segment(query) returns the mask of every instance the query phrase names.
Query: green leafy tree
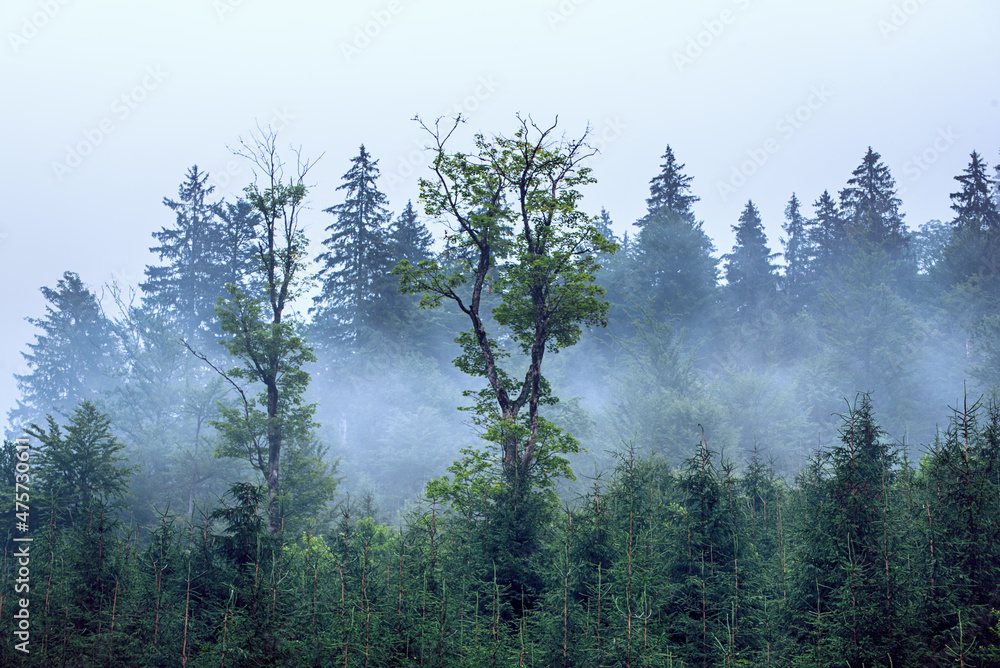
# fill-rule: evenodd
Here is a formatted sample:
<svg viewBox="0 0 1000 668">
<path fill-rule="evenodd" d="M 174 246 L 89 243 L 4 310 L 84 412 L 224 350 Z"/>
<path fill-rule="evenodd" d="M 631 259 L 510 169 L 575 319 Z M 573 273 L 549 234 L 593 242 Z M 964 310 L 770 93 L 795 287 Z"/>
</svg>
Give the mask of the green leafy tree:
<svg viewBox="0 0 1000 668">
<path fill-rule="evenodd" d="M 424 305 L 435 307 L 448 298 L 468 317 L 473 328 L 458 337 L 463 353 L 455 362 L 466 373 L 484 377 L 489 385 L 479 396 L 480 413 L 488 422 L 488 438 L 500 443 L 505 479 L 517 489 L 533 467 L 544 423 L 538 408 L 550 398 L 542 373 L 543 356 L 578 342 L 582 326 L 604 325 L 608 306 L 593 278 L 597 267 L 592 251 L 610 251 L 614 248 L 598 231 L 590 218 L 578 209 L 579 187 L 593 181 L 588 168 L 579 165 L 590 153 L 584 139 L 553 141 L 554 124 L 544 129 L 524 118 L 512 137 L 499 136 L 491 140 L 477 134 L 475 154 L 446 153 L 446 144 L 462 119 L 458 119 L 447 133 L 431 130 L 436 152 L 432 167 L 436 179 L 421 181 L 421 196 L 430 215 L 449 217 L 456 227 L 448 240 L 461 259 L 456 265 L 432 259 L 415 265 L 404 261 L 396 268 L 404 292 L 424 294 Z M 522 381 L 501 368 L 499 361 L 508 354 L 488 332 L 488 316 L 482 309 L 485 290 L 500 296 L 492 317 L 529 361 Z"/>
<path fill-rule="evenodd" d="M 268 131 L 244 143 L 237 154 L 251 161 L 260 172 L 259 180 L 245 189 L 248 201 L 260 218 L 257 252 L 262 278 L 262 295 L 248 295 L 231 283 L 229 300 L 220 300 L 216 310 L 226 337 L 222 343 L 239 365 L 225 373 L 214 367 L 229 381 L 238 394 L 237 407 L 220 407 L 221 420 L 212 424 L 220 433 L 220 454 L 246 458 L 263 476 L 268 489 L 268 527 L 272 535 L 280 530 L 279 471 L 283 443 L 291 441 L 305 444 L 311 437 L 315 407 L 302 401 L 310 377 L 303 367 L 316 360 L 312 350 L 296 332 L 295 321 L 286 317 L 285 309 L 301 290 L 307 241 L 299 223 L 299 217 L 307 191 L 303 181 L 312 164 L 297 155 L 297 172 L 294 178 L 284 181 L 284 164 L 277 151 L 275 133 Z M 252 386 L 263 387 L 257 398 L 251 395 Z M 244 389 L 236 380 L 244 381 L 249 389 Z M 204 361 L 209 362 L 203 354 L 196 353 Z"/>
<path fill-rule="evenodd" d="M 492 447 L 484 452 L 471 447 L 451 468 L 452 478 L 435 481 L 427 490 L 432 499 L 448 503 L 456 513 L 467 515 L 483 541 L 479 553 L 485 563 L 496 563 L 494 578 L 515 615 L 535 598 L 540 582 L 533 561 L 546 525 L 557 506 L 554 480 L 573 476 L 565 455 L 578 452 L 579 442 L 541 416 L 541 407 L 556 401 L 542 372 L 544 356 L 577 343 L 584 325 L 604 325 L 608 307 L 594 278 L 597 252 L 611 252 L 615 247 L 600 234 L 591 218 L 578 209 L 579 187 L 593 181 L 588 169 L 579 163 L 593 153 L 585 143 L 586 136 L 576 140 L 554 140 L 555 124 L 544 128 L 523 117 L 513 136 L 475 137 L 474 153 L 447 153 L 448 142 L 461 122 L 460 116 L 447 132 L 428 128 L 437 149 L 432 165 L 435 181 L 421 181 L 421 197 L 430 216 L 446 216 L 453 224 L 446 256 L 415 265 L 402 261 L 396 268 L 403 292 L 424 294 L 422 303 L 432 308 L 449 299 L 468 317 L 472 328 L 456 338 L 463 352 L 454 362 L 466 374 L 486 378 L 486 388 L 466 394 L 475 397 L 474 421 Z M 519 353 L 528 367 L 520 379 L 501 361 Z M 495 297 L 491 322 L 486 307 L 488 295 Z"/>
</svg>

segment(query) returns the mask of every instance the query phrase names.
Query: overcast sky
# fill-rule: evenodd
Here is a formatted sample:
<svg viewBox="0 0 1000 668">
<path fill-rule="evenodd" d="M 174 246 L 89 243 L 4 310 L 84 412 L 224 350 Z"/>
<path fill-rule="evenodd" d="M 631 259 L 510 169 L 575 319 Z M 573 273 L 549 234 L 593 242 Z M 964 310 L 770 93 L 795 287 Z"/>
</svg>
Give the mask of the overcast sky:
<svg viewBox="0 0 1000 668">
<path fill-rule="evenodd" d="M 585 190 L 584 207 L 594 213 L 606 206 L 620 234 L 643 214 L 649 185 L 668 143 L 694 180 L 695 209 L 721 254 L 731 250 L 734 224 L 748 198 L 759 205 L 773 250 L 778 251 L 783 208 L 793 190 L 809 206 L 823 190 L 840 191 L 870 145 L 881 154 L 898 182 L 909 226 L 950 217 L 949 196 L 973 149 L 995 164 L 1000 160 L 1000 2 L 990 0 L 841 0 L 837 2 L 734 0 L 640 2 L 635 0 L 509 0 L 503 3 L 451 0 L 272 1 L 260 0 L 0 0 L 0 124 L 4 159 L 0 163 L 0 278 L 5 287 L 0 354 L 0 408 L 5 414 L 17 398 L 13 374 L 27 371 L 20 354 L 37 331 L 23 319 L 44 315 L 40 286 L 53 286 L 65 270 L 76 271 L 95 292 L 111 280 L 136 285 L 153 257 L 151 232 L 174 223 L 162 197 L 176 198 L 178 185 L 192 164 L 211 173 L 219 195 L 237 194 L 250 180 L 249 168 L 228 150 L 258 122 L 278 128 L 280 145 L 302 145 L 304 157 L 324 156 L 310 175 L 312 209 L 302 218 L 313 241 L 319 241 L 330 218 L 320 210 L 341 201 L 335 190 L 361 142 L 380 163 L 383 187 L 396 213 L 416 194 L 416 180 L 427 162 L 415 113 L 428 120 L 460 111 L 470 119 L 465 134 L 512 132 L 517 111 L 547 122 L 558 113 L 560 128 L 576 136 L 590 125 L 601 154 L 592 164 L 598 183 Z"/>
</svg>

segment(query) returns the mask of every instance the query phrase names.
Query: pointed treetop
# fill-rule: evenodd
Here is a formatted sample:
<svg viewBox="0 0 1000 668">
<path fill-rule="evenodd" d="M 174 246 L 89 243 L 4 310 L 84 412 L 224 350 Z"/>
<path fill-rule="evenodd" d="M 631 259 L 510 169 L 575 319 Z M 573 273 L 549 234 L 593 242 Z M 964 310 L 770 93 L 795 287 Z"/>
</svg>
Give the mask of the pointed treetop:
<svg viewBox="0 0 1000 668">
<path fill-rule="evenodd" d="M 758 312 L 760 307 L 774 294 L 777 288 L 776 268 L 771 260 L 777 255 L 770 252 L 759 212 L 753 201 L 749 199 L 739 218 L 739 224 L 731 227 L 736 234 L 736 242 L 731 253 L 725 256 L 727 263 L 725 274 L 730 293 L 733 297 L 737 311 L 746 317 Z"/>
<path fill-rule="evenodd" d="M 389 227 L 389 236 L 392 248 L 392 261 L 408 260 L 413 265 L 431 257 L 431 251 L 433 243 L 433 235 L 419 219 L 411 201 L 408 201 L 403 211 Z"/>
<path fill-rule="evenodd" d="M 682 214 L 686 216 L 693 215 L 691 207 L 694 202 L 699 201 L 699 197 L 689 194 L 692 177 L 685 175 L 682 171 L 686 166 L 677 162 L 669 144 L 662 157 L 664 161 L 661 165 L 662 170 L 660 174 L 650 181 L 650 196 L 647 200 L 648 215 L 653 215 L 664 209 Z"/>
<path fill-rule="evenodd" d="M 954 203 L 950 206 L 957 214 L 953 224 L 957 227 L 971 226 L 979 230 L 1000 230 L 1000 214 L 995 198 L 996 182 L 987 175 L 988 166 L 974 150 L 971 155 L 971 160 L 964 172 L 954 178 L 961 184 L 961 191 L 949 195 Z"/>
<path fill-rule="evenodd" d="M 854 170 L 846 188 L 840 192 L 841 208 L 855 241 L 873 246 L 885 246 L 891 255 L 898 255 L 905 247 L 907 238 L 902 214 L 899 209 L 902 203 L 896 195 L 896 184 L 888 168 L 881 160 L 881 156 L 869 146 L 861 164 Z"/>
</svg>

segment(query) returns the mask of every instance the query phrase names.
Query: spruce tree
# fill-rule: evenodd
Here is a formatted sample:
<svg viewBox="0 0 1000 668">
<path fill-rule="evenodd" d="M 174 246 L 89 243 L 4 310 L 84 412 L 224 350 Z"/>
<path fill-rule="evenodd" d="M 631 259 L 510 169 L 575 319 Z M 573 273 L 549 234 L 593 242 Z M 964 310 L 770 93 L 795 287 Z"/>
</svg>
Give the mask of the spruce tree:
<svg viewBox="0 0 1000 668">
<path fill-rule="evenodd" d="M 903 655 L 901 625 L 904 600 L 899 583 L 901 568 L 894 500 L 897 457 L 876 420 L 869 395 L 861 395 L 843 416 L 839 441 L 821 455 L 821 467 L 813 469 L 811 512 L 800 519 L 802 533 L 793 603 L 797 609 L 795 624 L 815 629 L 800 638 L 808 644 L 802 649 L 811 653 L 813 643 L 821 643 L 820 657 L 837 657 L 852 667 L 886 665 L 886 657 L 896 665 L 907 665 Z"/>
<path fill-rule="evenodd" d="M 41 421 L 48 412 L 66 417 L 79 402 L 85 399 L 96 400 L 114 385 L 112 379 L 119 363 L 118 348 L 111 324 L 94 294 L 87 288 L 76 273 L 67 271 L 57 282 L 55 288 L 42 287 L 41 291 L 48 302 L 45 318 L 27 318 L 28 322 L 42 330 L 28 346 L 29 352 L 22 353 L 30 372 L 14 375 L 21 395 L 16 407 L 8 412 L 8 419 L 13 429 L 22 429 L 31 423 Z"/>
<path fill-rule="evenodd" d="M 253 292 L 261 289 L 262 281 L 259 272 L 259 263 L 257 239 L 260 215 L 247 200 L 240 198 L 235 203 L 229 202 L 220 203 L 216 208 L 218 219 L 211 249 L 212 257 L 213 287 L 221 297 L 226 294 L 225 285 L 234 284 L 244 291 Z"/>
<path fill-rule="evenodd" d="M 921 487 L 925 548 L 917 558 L 922 576 L 920 613 L 924 621 L 921 629 L 930 653 L 938 660 L 951 653 L 964 640 L 968 645 L 964 650 L 966 665 L 995 665 L 996 647 L 1000 642 L 992 629 L 996 624 L 996 610 L 1000 603 L 1000 516 L 996 501 L 1000 492 L 1000 414 L 996 402 L 965 401 L 953 410 L 945 434 L 935 442 L 923 463 L 918 482 Z"/>
<path fill-rule="evenodd" d="M 987 175 L 987 166 L 977 152 L 972 151 L 970 163 L 962 173 L 954 178 L 962 185 L 960 191 L 950 195 L 953 202 L 951 208 L 957 213 L 953 223 L 956 229 L 967 228 L 979 231 L 987 231 L 1000 232 L 1000 214 L 995 197 L 996 183 Z"/>
<path fill-rule="evenodd" d="M 358 155 L 351 159 L 351 167 L 343 176 L 344 183 L 336 189 L 345 191 L 345 202 L 323 210 L 336 218 L 325 230 L 331 234 L 323 243 L 327 249 L 315 259 L 321 266 L 318 276 L 321 281 L 321 291 L 310 310 L 315 314 L 315 324 L 327 342 L 357 343 L 378 326 L 380 300 L 393 284 L 384 278 L 390 274 L 393 263 L 388 228 L 390 219 L 386 196 L 376 187 L 379 174 L 378 164 L 361 144 Z"/>
<path fill-rule="evenodd" d="M 815 252 L 815 273 L 820 281 L 827 279 L 844 260 L 848 254 L 848 235 L 845 221 L 835 199 L 826 189 L 814 203 L 815 222 L 810 231 L 809 241 Z"/>
<path fill-rule="evenodd" d="M 411 295 L 405 295 L 399 292 L 399 279 L 390 273 L 384 273 L 377 278 L 381 298 L 375 319 L 382 327 L 387 338 L 408 349 L 421 344 L 430 346 L 428 327 L 431 323 L 427 313 L 419 308 L 419 298 Z M 411 201 L 408 201 L 403 211 L 388 228 L 387 251 L 390 264 L 406 261 L 415 266 L 421 262 L 432 258 L 433 236 L 417 215 Z"/>
<path fill-rule="evenodd" d="M 427 228 L 419 219 L 411 201 L 408 201 L 403 211 L 395 220 L 389 228 L 390 255 L 396 261 L 405 260 L 415 265 L 421 261 L 430 259 L 432 255 L 433 236 Z"/>
<path fill-rule="evenodd" d="M 1000 299 L 1000 207 L 993 197 L 996 183 L 986 175 L 986 166 L 974 151 L 970 163 L 963 173 L 954 178 L 962 185 L 960 191 L 951 195 L 956 216 L 952 223 L 953 232 L 940 264 L 939 278 L 949 289 L 964 284 L 960 308 L 965 316 L 971 313 L 980 317 L 993 312 Z"/>
<path fill-rule="evenodd" d="M 648 213 L 634 224 L 640 228 L 628 257 L 633 258 L 628 299 L 638 304 L 648 303 L 654 317 L 664 320 L 677 315 L 690 323 L 707 324 L 711 317 L 711 307 L 715 298 L 718 261 L 711 255 L 715 250 L 711 240 L 703 230 L 701 221 L 696 221 L 690 205 L 699 199 L 690 193 L 691 178 L 682 172 L 684 165 L 677 163 L 669 146 L 664 156 L 663 172 L 651 181 Z"/>
<path fill-rule="evenodd" d="M 32 424 L 27 433 L 40 441 L 36 477 L 38 487 L 47 503 L 76 526 L 80 526 L 84 515 L 99 506 L 104 507 L 124 500 L 135 468 L 126 465 L 127 461 L 122 452 L 125 446 L 112 433 L 110 416 L 100 412 L 94 403 L 84 400 L 74 412 L 64 431 L 52 415 L 46 416 L 46 428 Z"/>
<path fill-rule="evenodd" d="M 781 226 L 787 236 L 781 239 L 785 264 L 785 270 L 782 282 L 784 295 L 791 311 L 796 313 L 814 299 L 813 257 L 815 252 L 811 244 L 812 223 L 801 213 L 801 203 L 793 192 L 785 210 L 786 222 Z"/>
<path fill-rule="evenodd" d="M 683 173 L 684 165 L 677 162 L 671 147 L 668 145 L 662 158 L 664 162 L 661 166 L 661 173 L 650 181 L 650 196 L 646 199 L 649 217 L 662 210 L 672 211 L 682 215 L 694 215 L 690 206 L 701 198 L 690 194 L 690 183 L 694 178 Z M 642 221 L 636 223 L 641 227 Z"/>
<path fill-rule="evenodd" d="M 725 273 L 727 284 L 726 288 L 731 305 L 740 319 L 746 321 L 759 318 L 766 307 L 773 302 L 777 292 L 777 281 L 776 268 L 772 261 L 776 254 L 771 253 L 757 208 L 752 201 L 748 201 L 739 219 L 739 225 L 731 226 L 736 235 L 736 241 L 732 253 L 725 256 L 727 263 Z"/>
<path fill-rule="evenodd" d="M 178 190 L 178 200 L 164 198 L 163 202 L 175 215 L 175 225 L 151 234 L 161 244 L 149 249 L 166 263 L 158 266 L 148 265 L 145 271 L 147 279 L 141 286 L 146 296 L 147 303 L 160 312 L 169 314 L 178 322 L 184 337 L 189 339 L 205 336 L 215 319 L 214 307 L 218 298 L 225 294 L 225 283 L 219 280 L 218 272 L 214 264 L 218 259 L 213 251 L 220 230 L 217 205 L 207 201 L 215 187 L 206 184 L 210 174 L 198 170 L 196 165 L 190 168 Z"/>
<path fill-rule="evenodd" d="M 840 191 L 840 207 L 846 221 L 851 238 L 857 249 L 866 252 L 879 248 L 884 249 L 892 260 L 899 261 L 906 259 L 908 252 L 908 234 L 899 208 L 902 202 L 896 195 L 896 184 L 887 166 L 882 162 L 879 154 L 869 147 L 861 163 L 853 172 L 844 189 Z"/>
</svg>

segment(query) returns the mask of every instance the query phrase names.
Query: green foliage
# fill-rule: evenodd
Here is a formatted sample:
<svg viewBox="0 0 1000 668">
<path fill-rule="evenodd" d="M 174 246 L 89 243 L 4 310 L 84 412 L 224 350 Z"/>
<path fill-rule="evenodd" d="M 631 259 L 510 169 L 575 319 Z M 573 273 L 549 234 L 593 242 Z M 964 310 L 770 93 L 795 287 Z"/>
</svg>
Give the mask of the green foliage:
<svg viewBox="0 0 1000 668">
<path fill-rule="evenodd" d="M 392 245 L 389 234 L 390 214 L 386 207 L 388 198 L 376 187 L 379 174 L 378 164 L 361 144 L 358 155 L 351 159 L 352 166 L 337 189 L 346 191 L 344 203 L 324 209 L 337 218 L 325 230 L 331 234 L 323 243 L 327 250 L 315 259 L 321 266 L 317 276 L 321 281 L 321 293 L 314 298 L 315 326 L 329 343 L 362 345 L 371 339 L 374 331 L 384 330 L 395 314 L 387 302 L 392 302 L 396 291 L 395 282 L 389 274 L 393 262 Z"/>
<path fill-rule="evenodd" d="M 736 244 L 731 253 L 725 256 L 727 262 L 725 276 L 727 282 L 726 290 L 738 318 L 744 321 L 751 321 L 760 318 L 763 311 L 772 305 L 777 293 L 778 281 L 775 268 L 771 261 L 778 254 L 772 254 L 768 246 L 759 212 L 752 201 L 748 201 L 739 219 L 739 225 L 731 226 L 736 235 Z"/>
<path fill-rule="evenodd" d="M 266 317 L 260 300 L 247 296 L 234 288 L 229 301 L 220 301 L 217 311 L 224 331 L 231 335 L 223 343 L 229 354 L 243 363 L 229 370 L 227 375 L 252 383 L 263 382 L 266 386 L 256 399 L 248 398 L 245 404 L 237 407 L 219 405 L 221 420 L 211 422 L 220 434 L 220 456 L 246 457 L 258 468 L 265 468 L 266 438 L 271 429 L 280 428 L 283 438 L 301 441 L 307 440 L 315 424 L 311 421 L 316 406 L 304 403 L 302 395 L 311 378 L 303 366 L 315 361 L 315 356 L 303 338 L 295 333 L 294 324 L 287 321 L 275 324 Z M 270 411 L 267 387 L 273 385 L 277 397 Z"/>
<path fill-rule="evenodd" d="M 861 393 L 877 392 L 885 408 L 885 422 L 893 434 L 902 434 L 907 423 L 913 416 L 913 398 L 910 390 L 916 346 L 922 336 L 922 329 L 908 300 L 898 294 L 893 276 L 897 270 L 884 252 L 877 252 L 873 255 L 858 254 L 841 271 L 842 284 L 836 288 L 824 291 L 826 314 L 823 318 L 825 342 L 825 354 L 821 360 L 829 398 L 823 409 L 832 410 L 837 386 Z"/>
<path fill-rule="evenodd" d="M 853 172 L 844 189 L 840 191 L 840 208 L 846 224 L 848 235 L 855 248 L 867 253 L 876 250 L 881 250 L 897 263 L 900 270 L 905 269 L 908 249 L 908 236 L 900 208 L 902 202 L 896 195 L 896 184 L 887 166 L 881 162 L 881 156 L 869 147 L 861 163 Z"/>
<path fill-rule="evenodd" d="M 129 491 L 129 482 L 136 468 L 130 467 L 121 453 L 125 446 L 112 434 L 110 417 L 100 412 L 92 402 L 83 401 L 74 412 L 64 431 L 51 415 L 47 416 L 47 429 L 33 424 L 26 433 L 39 440 L 35 477 L 39 491 L 43 491 L 45 500 L 73 525 L 79 526 L 87 513 L 92 513 L 95 506 L 110 507 L 124 500 Z"/>
<path fill-rule="evenodd" d="M 48 303 L 45 318 L 27 318 L 28 322 L 43 331 L 28 346 L 30 353 L 22 353 L 30 372 L 14 376 L 21 394 L 17 407 L 8 412 L 8 420 L 15 429 L 23 429 L 32 423 L 42 421 L 47 413 L 67 417 L 82 400 L 98 401 L 104 391 L 112 387 L 112 378 L 119 365 L 118 348 L 110 323 L 96 297 L 83 283 L 77 273 L 66 271 L 53 288 L 44 287 L 40 289 Z"/>
<path fill-rule="evenodd" d="M 459 117 L 450 132 L 430 131 L 438 147 L 432 167 L 436 181 L 421 180 L 421 199 L 429 216 L 448 216 L 456 226 L 443 257 L 414 264 L 404 260 L 396 268 L 402 292 L 424 295 L 421 304 L 435 308 L 448 298 L 471 320 L 472 330 L 458 337 L 464 353 L 455 362 L 464 371 L 485 377 L 490 384 L 479 405 L 480 417 L 489 416 L 484 403 L 491 393 L 495 406 L 493 423 L 486 427 L 490 438 L 499 438 L 504 471 L 519 495 L 536 461 L 536 451 L 545 435 L 538 411 L 549 393 L 541 372 L 544 355 L 577 343 L 583 326 L 604 325 L 608 308 L 593 277 L 598 267 L 594 253 L 614 251 L 614 245 L 601 235 L 593 219 L 578 209 L 579 187 L 593 182 L 589 169 L 579 163 L 590 154 L 584 140 L 554 142 L 550 137 L 556 125 L 544 129 L 525 119 L 511 137 L 498 136 L 489 141 L 481 134 L 475 135 L 475 154 L 447 153 L 444 146 L 460 121 Z M 530 363 L 521 382 L 498 365 L 507 353 L 487 331 L 486 314 L 481 311 L 484 290 L 499 297 L 492 311 L 493 320 Z M 522 430 L 517 417 L 527 407 L 526 431 Z M 445 261 L 452 251 L 457 260 Z"/>
<path fill-rule="evenodd" d="M 164 197 L 164 204 L 176 214 L 175 225 L 151 234 L 160 245 L 151 249 L 166 264 L 145 267 L 146 281 L 140 285 L 146 297 L 146 307 L 168 317 L 177 325 L 186 339 L 203 341 L 215 339 L 220 333 L 216 327 L 214 308 L 217 300 L 225 295 L 226 285 L 232 283 L 249 290 L 255 267 L 255 234 L 259 218 L 248 202 L 241 200 L 234 204 L 208 201 L 215 187 L 207 185 L 209 174 L 198 170 L 196 165 L 190 168 L 178 190 L 179 202 Z"/>
</svg>

